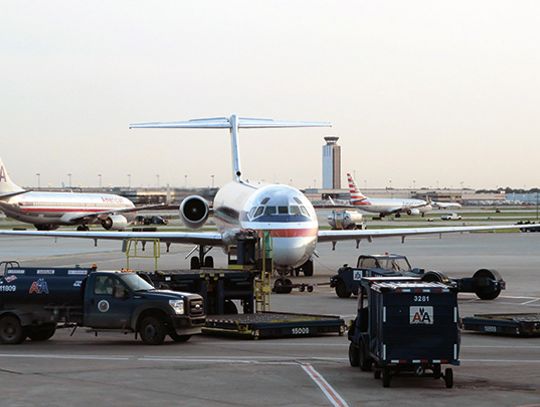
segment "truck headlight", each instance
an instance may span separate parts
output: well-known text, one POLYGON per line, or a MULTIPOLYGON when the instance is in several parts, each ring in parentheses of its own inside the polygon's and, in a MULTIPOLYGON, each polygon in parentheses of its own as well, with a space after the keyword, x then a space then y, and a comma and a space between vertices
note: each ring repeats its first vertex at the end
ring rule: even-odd
POLYGON ((184 314, 184 301, 182 300, 169 300, 169 304, 173 309, 176 314, 184 314))

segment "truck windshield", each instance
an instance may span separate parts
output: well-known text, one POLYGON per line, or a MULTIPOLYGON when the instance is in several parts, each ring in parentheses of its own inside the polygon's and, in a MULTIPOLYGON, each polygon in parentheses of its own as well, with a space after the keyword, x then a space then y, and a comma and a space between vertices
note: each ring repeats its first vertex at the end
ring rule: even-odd
POLYGON ((150 290, 154 289, 154 287, 148 283, 143 279, 136 274, 121 274, 121 278, 128 287, 133 291, 150 290))
POLYGON ((385 266, 383 266, 384 268, 388 270, 399 271, 410 271, 410 266, 408 262, 405 258, 395 258, 393 259, 388 259, 385 266))

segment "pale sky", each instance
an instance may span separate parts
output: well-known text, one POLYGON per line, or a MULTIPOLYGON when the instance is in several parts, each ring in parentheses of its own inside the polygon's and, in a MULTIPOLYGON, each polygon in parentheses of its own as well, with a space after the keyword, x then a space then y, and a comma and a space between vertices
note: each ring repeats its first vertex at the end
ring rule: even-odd
POLYGON ((482 187, 539 185, 537 165, 540 148, 540 1, 402 1, 160 1, 39 1, 5 0, 0 15, 0 115, 2 130, 0 155, 16 183, 29 186, 37 184, 36 172, 41 173, 41 185, 60 185, 71 172, 74 185, 97 185, 100 172, 104 185, 127 184, 129 172, 134 186, 155 185, 157 173, 161 183, 183 187, 186 173, 189 185, 209 186, 212 173, 217 186, 231 180, 230 142, 227 131, 179 130, 128 130, 129 122, 168 121, 231 115, 292 120, 332 121, 333 129, 276 129, 248 130, 241 133, 242 172, 251 180, 279 181, 303 187, 321 184, 321 150, 324 134, 339 135, 342 149, 343 184, 346 171, 355 171, 360 185, 402 187, 439 185, 482 187))

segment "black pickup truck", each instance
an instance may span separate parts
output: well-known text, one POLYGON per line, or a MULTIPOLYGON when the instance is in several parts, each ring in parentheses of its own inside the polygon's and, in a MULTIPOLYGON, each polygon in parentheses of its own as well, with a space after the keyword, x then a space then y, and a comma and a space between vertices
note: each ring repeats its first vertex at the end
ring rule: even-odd
POLYGON ((497 298, 502 290, 506 288, 506 283, 495 269, 480 269, 471 277, 456 279, 450 278, 440 271, 429 271, 411 266, 406 256, 393 254, 384 254, 382 255, 359 255, 356 267, 351 267, 346 264, 338 269, 338 273, 330 278, 330 286, 334 288, 338 297, 347 298, 353 294, 357 296, 360 288, 360 280, 364 277, 410 277, 429 282, 439 282, 456 286, 458 292, 474 292, 481 300, 491 300, 497 298))
POLYGON ((156 289, 136 273, 115 271, 99 271, 75 267, 71 268, 40 268, 6 267, 0 279, 0 342, 4 344, 18 344, 29 338, 34 341, 43 341, 53 336, 57 328, 84 326, 95 332, 103 332, 114 331, 138 334, 145 344, 161 345, 168 334, 176 342, 183 342, 189 339, 191 335, 200 333, 205 321, 204 303, 201 295, 156 289))

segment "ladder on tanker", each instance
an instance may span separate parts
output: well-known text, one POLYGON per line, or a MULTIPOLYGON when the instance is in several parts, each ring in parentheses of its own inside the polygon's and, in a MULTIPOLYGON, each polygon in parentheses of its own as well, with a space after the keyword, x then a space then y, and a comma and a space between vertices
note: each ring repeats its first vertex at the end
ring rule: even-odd
POLYGON ((131 238, 125 240, 123 244, 123 250, 126 255, 126 259, 127 269, 130 270, 130 261, 132 258, 149 259, 154 259, 154 271, 158 271, 158 260, 160 256, 160 238, 131 238), (146 246, 149 242, 152 247, 151 252, 146 252, 146 246), (138 243, 142 243, 141 244, 140 250, 138 243))
POLYGON ((270 304, 271 284, 270 280, 273 269, 273 248, 272 239, 269 231, 264 231, 260 233, 259 246, 259 259, 261 259, 260 275, 254 279, 254 285, 255 309, 256 313, 266 312, 270 310, 270 304))

